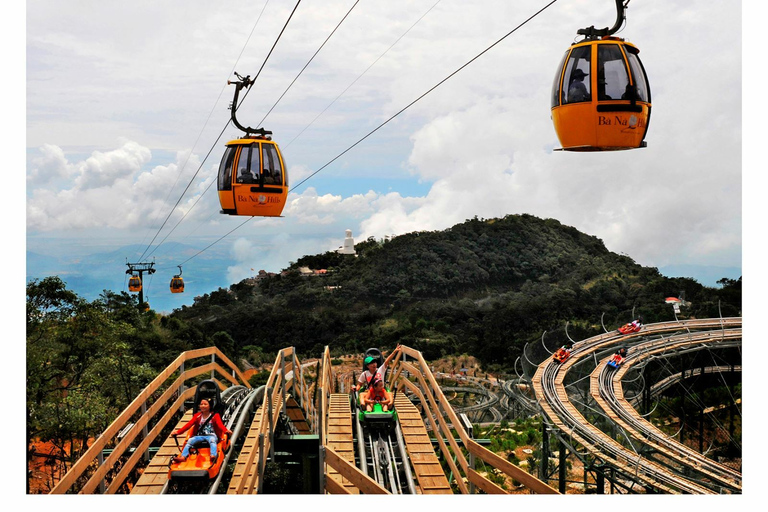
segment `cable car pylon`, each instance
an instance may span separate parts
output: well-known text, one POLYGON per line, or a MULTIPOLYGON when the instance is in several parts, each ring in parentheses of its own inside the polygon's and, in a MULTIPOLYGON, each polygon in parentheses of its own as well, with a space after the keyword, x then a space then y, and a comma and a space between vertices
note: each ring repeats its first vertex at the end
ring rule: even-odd
POLYGON ((146 273, 150 275, 155 273, 154 262, 148 262, 130 263, 126 261, 126 265, 128 266, 128 270, 126 270, 126 274, 130 274, 132 276, 129 280, 129 291, 138 292, 139 309, 142 309, 142 305, 144 304, 143 285, 143 274, 146 273))

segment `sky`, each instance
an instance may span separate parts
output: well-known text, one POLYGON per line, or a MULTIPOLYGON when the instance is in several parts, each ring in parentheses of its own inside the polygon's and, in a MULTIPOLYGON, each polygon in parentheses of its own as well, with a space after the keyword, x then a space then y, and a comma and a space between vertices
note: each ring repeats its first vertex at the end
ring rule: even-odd
POLYGON ((742 142, 742 7, 739 1, 636 0, 628 5, 626 26, 617 34, 636 45, 650 80, 653 107, 646 149, 586 154, 561 151, 550 116, 550 91, 556 68, 579 28, 612 26, 617 13, 611 0, 505 1, 410 0, 302 2, 263 0, 220 7, 211 2, 64 2, 33 0, 26 4, 25 223, 27 278, 60 275, 81 294, 127 290, 126 261, 155 260, 158 269, 146 293, 166 309, 192 303, 193 297, 242 280, 260 270, 279 271, 303 255, 338 249, 348 228, 357 241, 420 230, 442 230, 468 219, 526 213, 559 221, 603 240, 610 251, 626 254, 639 263, 695 277, 715 267, 729 277, 741 276, 743 253, 742 142), (285 156, 292 189, 282 218, 245 218, 220 215, 214 180, 225 142, 239 134, 228 122, 234 72, 258 78, 237 113, 241 123, 269 128, 285 156), (182 265, 188 293, 171 297, 167 283, 182 265), (450 75, 498 41, 496 45, 441 84, 450 75))

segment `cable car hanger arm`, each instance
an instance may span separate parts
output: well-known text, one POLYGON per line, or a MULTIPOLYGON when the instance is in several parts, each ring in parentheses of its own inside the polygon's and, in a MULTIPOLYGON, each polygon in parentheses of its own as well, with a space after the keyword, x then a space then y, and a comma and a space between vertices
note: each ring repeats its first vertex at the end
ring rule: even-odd
POLYGON ((262 128, 257 129, 250 127, 245 127, 238 122, 236 118, 236 112, 238 105, 238 101, 239 93, 242 88, 248 88, 254 83, 255 79, 250 79, 250 75, 243 77, 235 72, 234 74, 241 80, 235 81, 227 81, 227 85, 236 85, 233 102, 230 108, 231 112, 231 118, 234 125, 239 129, 245 132, 247 135, 252 133, 264 136, 273 134, 273 133, 262 128))
POLYGON ((615 0, 617 12, 617 18, 612 28, 595 29, 593 26, 577 30, 577 34, 584 35, 589 39, 595 39, 598 37, 609 36, 617 32, 621 27, 626 17, 625 12, 630 0, 615 0))

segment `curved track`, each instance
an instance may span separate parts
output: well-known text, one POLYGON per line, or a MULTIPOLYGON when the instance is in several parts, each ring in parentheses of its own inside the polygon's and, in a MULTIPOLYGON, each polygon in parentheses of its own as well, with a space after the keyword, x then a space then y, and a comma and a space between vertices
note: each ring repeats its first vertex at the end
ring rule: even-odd
POLYGON ((720 347, 741 345, 741 329, 730 329, 716 333, 707 333, 681 334, 655 340, 650 340, 634 345, 624 364, 618 371, 611 370, 605 363, 607 358, 591 373, 590 391, 592 396, 610 418, 630 436, 679 466, 679 473, 685 468, 699 479, 701 483, 716 492, 727 491, 741 493, 741 473, 706 457, 697 451, 676 441, 644 419, 629 403, 624 397, 621 381, 623 376, 636 364, 645 359, 673 351, 696 349, 703 350, 716 343, 720 347))
MULTIPOLYGON (((610 467, 624 478, 633 482, 627 490, 633 490, 635 483, 641 485, 647 492, 706 494, 718 492, 712 488, 711 481, 706 485, 683 476, 661 463, 645 457, 635 449, 628 434, 622 430, 617 440, 589 422, 570 397, 564 383, 568 370, 585 358, 593 358, 598 368, 590 378, 596 380, 596 389, 601 389, 599 376, 603 374, 602 366, 597 361, 598 354, 613 346, 643 339, 649 336, 669 336, 676 333, 689 343, 712 343, 725 338, 725 331, 734 331, 733 337, 741 337, 741 318, 730 318, 653 324, 645 326, 640 332, 622 336, 617 332, 609 332, 574 344, 572 356, 561 365, 549 358, 539 365, 532 380, 534 390, 546 417, 559 429, 566 444, 578 443, 601 460, 602 464, 610 467)), ((740 484, 729 480, 729 486, 719 479, 718 484, 736 490, 740 484)), ((613 389, 613 378, 603 384, 603 390, 613 389)), ((630 428, 635 439, 644 438, 643 434, 630 428)), ((717 479, 709 475, 713 482, 717 479)))

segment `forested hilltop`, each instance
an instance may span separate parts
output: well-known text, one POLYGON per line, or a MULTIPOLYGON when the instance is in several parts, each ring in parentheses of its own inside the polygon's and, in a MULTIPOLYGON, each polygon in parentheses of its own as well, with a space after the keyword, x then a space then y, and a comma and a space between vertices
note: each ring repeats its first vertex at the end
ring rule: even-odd
POLYGON ((288 345, 309 356, 320 354, 326 344, 336 353, 360 352, 372 346, 388 349, 400 342, 422 351, 428 360, 444 355, 466 353, 475 356, 488 368, 511 367, 525 343, 539 338, 543 331, 562 327, 569 321, 569 334, 575 339, 602 332, 601 319, 610 329, 641 314, 644 323, 673 319, 672 309, 663 299, 683 293, 690 305, 681 313, 686 316, 702 317, 739 315, 741 307, 741 280, 722 279, 723 289, 708 288, 689 278, 665 278, 654 268, 639 266, 630 257, 609 252, 602 241, 552 219, 545 220, 529 215, 512 215, 499 219, 472 219, 443 231, 409 233, 386 241, 371 238, 355 245, 357 256, 333 252, 303 257, 281 273, 247 280, 196 299, 194 305, 176 310, 170 317, 191 327, 197 335, 209 339, 214 335, 231 346, 221 348, 252 358, 288 345), (307 274, 306 268, 327 272, 307 274))

